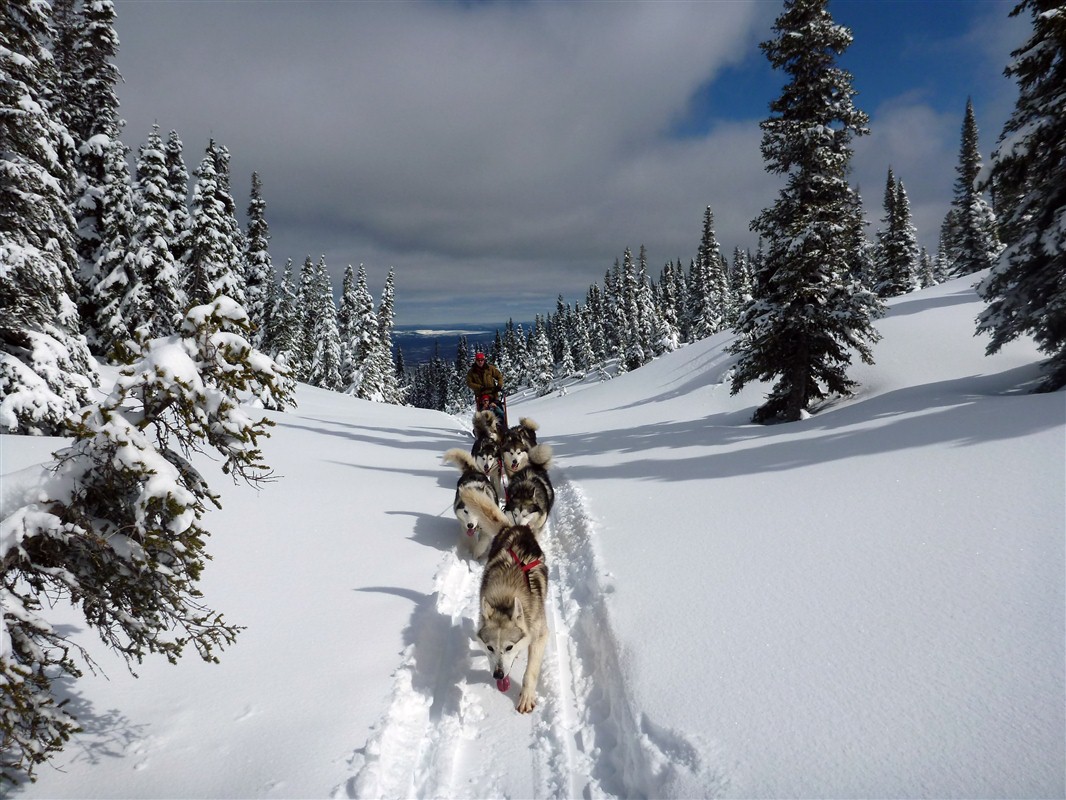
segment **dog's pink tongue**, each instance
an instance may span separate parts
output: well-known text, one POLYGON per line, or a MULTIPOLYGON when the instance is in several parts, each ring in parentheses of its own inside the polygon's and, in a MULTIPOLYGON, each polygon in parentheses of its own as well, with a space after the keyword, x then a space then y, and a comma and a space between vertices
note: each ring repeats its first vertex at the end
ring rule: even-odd
POLYGON ((509 690, 510 684, 510 678, 506 676, 503 678, 497 680, 497 686, 500 692, 505 692, 509 690))

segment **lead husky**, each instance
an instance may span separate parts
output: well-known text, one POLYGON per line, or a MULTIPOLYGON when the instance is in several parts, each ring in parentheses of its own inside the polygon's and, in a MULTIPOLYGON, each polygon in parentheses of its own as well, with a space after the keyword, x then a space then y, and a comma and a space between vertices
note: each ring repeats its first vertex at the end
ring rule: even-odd
POLYGON ((471 487, 460 489, 460 497, 481 519, 481 523, 494 532, 480 587, 480 613, 477 637, 488 656, 491 670, 499 691, 507 692, 510 685, 509 673, 518 654, 524 650, 529 651, 517 709, 521 713, 531 712, 536 704, 536 690, 548 634, 545 606, 548 584, 548 574, 543 553, 531 529, 524 525, 511 525, 500 508, 471 487))
POLYGON ((480 517, 470 509, 462 497, 463 489, 476 493, 487 501, 498 506, 498 495, 491 481, 484 473, 471 455, 459 448, 452 448, 443 455, 443 461, 452 463, 463 471, 458 480, 452 508, 460 524, 459 546, 468 548, 473 558, 480 559, 488 552, 493 536, 479 524, 480 517))

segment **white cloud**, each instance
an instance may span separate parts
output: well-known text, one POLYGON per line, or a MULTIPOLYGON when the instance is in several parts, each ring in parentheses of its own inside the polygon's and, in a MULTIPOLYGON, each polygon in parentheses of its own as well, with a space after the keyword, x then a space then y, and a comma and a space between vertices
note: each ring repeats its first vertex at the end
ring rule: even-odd
MULTIPOLYGON (((182 134, 189 168, 195 167, 211 135, 231 150, 235 200, 243 208, 253 169, 263 178, 275 265, 324 253, 337 282, 347 263, 366 263, 372 284, 380 285, 389 266, 397 267, 399 322, 458 322, 446 298, 459 295, 462 322, 479 323, 551 310, 558 292, 577 300, 625 248, 646 245, 655 272, 669 259, 692 257, 698 244, 704 206, 711 204, 723 248, 755 245, 748 223, 773 200, 781 181, 763 171, 756 120, 713 124, 707 136, 678 140, 669 135, 702 88, 753 52, 779 8, 774 4, 741 2, 428 3, 262 2, 149 3, 118 0, 122 113, 131 122, 123 137, 135 149, 155 121, 182 134), (469 291, 501 286, 495 307, 470 307, 469 291)), ((878 109, 869 143, 858 143, 856 164, 870 217, 877 219, 885 172, 890 162, 904 181, 926 227, 950 195, 962 107, 954 119, 903 97, 878 109)))

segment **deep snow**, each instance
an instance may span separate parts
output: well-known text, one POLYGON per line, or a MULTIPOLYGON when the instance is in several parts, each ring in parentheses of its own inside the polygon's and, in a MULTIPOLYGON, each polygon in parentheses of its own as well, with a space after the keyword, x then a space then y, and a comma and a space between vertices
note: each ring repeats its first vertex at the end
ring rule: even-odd
MULTIPOLYGON (((727 333, 684 348, 629 375, 571 386, 563 396, 510 399, 510 417, 530 416, 554 449, 557 504, 547 534, 552 632, 535 712, 515 713, 523 659, 507 696, 499 694, 473 641, 480 567, 457 556, 451 502, 457 472, 439 461, 444 450, 468 443, 468 421, 429 411, 372 404, 303 385, 262 449, 281 478, 258 491, 207 471, 224 507, 207 515, 211 561, 202 582, 207 602, 247 628, 216 665, 146 661, 135 680, 67 608, 53 613, 107 670, 68 687, 85 732, 15 797, 943 797, 1062 797, 1066 792, 1066 611, 1066 394, 1025 394, 1037 376, 1040 356, 1026 340, 988 359, 972 323, 981 306, 970 277, 891 301, 873 365, 852 368, 862 391, 797 424, 761 427, 748 422, 766 387, 729 395, 727 333)), ((3 436, 1 474, 42 463, 63 440, 3 436)))

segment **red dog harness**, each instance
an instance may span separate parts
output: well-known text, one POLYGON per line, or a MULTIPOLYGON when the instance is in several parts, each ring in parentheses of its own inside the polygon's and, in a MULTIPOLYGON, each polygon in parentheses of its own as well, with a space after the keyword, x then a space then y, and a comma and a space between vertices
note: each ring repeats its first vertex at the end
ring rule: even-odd
POLYGON ((516 566, 520 568, 522 572, 526 575, 528 582, 528 572, 542 563, 540 559, 535 560, 525 565, 511 547, 507 549, 512 558, 516 566))

